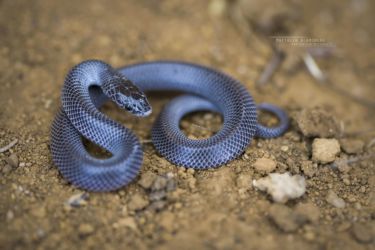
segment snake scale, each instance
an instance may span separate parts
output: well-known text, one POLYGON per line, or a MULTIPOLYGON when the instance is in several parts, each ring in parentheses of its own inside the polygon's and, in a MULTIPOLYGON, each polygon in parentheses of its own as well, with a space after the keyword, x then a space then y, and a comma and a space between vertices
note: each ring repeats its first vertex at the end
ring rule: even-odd
POLYGON ((115 190, 126 185, 136 177, 142 164, 143 154, 140 142, 132 131, 112 120, 99 111, 100 106, 109 99, 133 114, 139 116, 147 116, 152 110, 143 91, 177 91, 187 93, 174 99, 166 105, 155 121, 151 133, 152 141, 157 151, 168 160, 177 165, 198 169, 205 169, 220 166, 239 156, 251 142, 254 136, 270 138, 280 135, 288 129, 288 118, 284 111, 270 104, 256 105, 246 88, 236 80, 217 70, 196 64, 174 61, 159 61, 140 63, 116 69, 104 62, 96 60, 87 60, 72 68, 65 79, 61 97, 62 105, 52 124, 51 149, 53 159, 64 178, 76 186, 91 191, 108 191, 115 190), (223 117, 223 124, 221 130, 210 138, 197 140, 188 138, 179 128, 180 119, 188 113, 202 110, 219 112, 223 117), (82 136, 113 154, 109 159, 99 159, 90 155, 82 142, 82 136), (265 127, 257 123, 257 108, 274 113, 280 119, 277 127, 265 127))

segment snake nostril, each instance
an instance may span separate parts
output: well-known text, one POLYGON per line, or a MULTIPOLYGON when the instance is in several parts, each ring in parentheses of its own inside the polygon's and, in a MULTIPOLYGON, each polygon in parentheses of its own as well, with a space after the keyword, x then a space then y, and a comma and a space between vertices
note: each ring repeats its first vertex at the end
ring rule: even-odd
POLYGON ((188 138, 193 139, 205 139, 210 137, 216 134, 221 128, 223 123, 223 119, 221 114, 215 112, 197 111, 199 112, 194 112, 186 114, 180 121, 180 129, 188 138))

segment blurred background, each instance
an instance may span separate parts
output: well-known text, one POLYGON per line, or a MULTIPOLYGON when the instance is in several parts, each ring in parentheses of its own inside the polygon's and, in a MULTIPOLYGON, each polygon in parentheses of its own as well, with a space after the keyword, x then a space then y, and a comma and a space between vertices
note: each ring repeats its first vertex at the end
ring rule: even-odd
MULTIPOLYGON (((16 141, 12 147, 0 153, 0 221, 0 246, 4 249, 116 249, 120 248, 143 249, 336 249, 371 249, 374 235, 374 150, 375 98, 374 0, 323 0, 319 1, 275 0, 187 0, 112 0, 53 1, 41 0, 0 0, 0 147, 16 141), (228 73, 242 82, 257 102, 270 102, 286 109, 292 118, 292 126, 287 134, 275 140, 255 140, 242 157, 222 168, 205 171, 194 171, 176 167, 158 155, 149 140, 152 123, 163 106, 171 97, 167 95, 152 95, 153 115, 145 119, 134 118, 108 103, 102 111, 135 131, 144 144, 145 159, 140 178, 124 189, 108 194, 87 194, 65 182, 52 162, 49 149, 50 125, 60 105, 60 92, 66 74, 71 67, 85 59, 99 59, 118 67, 137 62, 164 59, 182 60, 210 66, 228 73), (273 171, 304 175, 307 180, 307 193, 299 200, 289 202, 273 210, 269 210, 274 204, 268 196, 251 187, 251 181, 267 174, 254 168, 254 162, 261 157, 271 158, 277 167, 273 171), (337 155, 349 168, 336 169, 312 160, 311 140, 317 137, 338 139, 342 151, 337 155), (303 220, 297 219, 299 203, 310 204, 316 217, 303 220), (345 208, 338 208, 327 202, 326 195, 331 190, 346 202, 345 208), (303 161, 311 162, 311 169, 304 168, 303 161), (174 188, 166 188, 166 178, 174 188)), ((185 118, 180 126, 190 138, 209 137, 220 128, 221 118, 218 114, 198 113, 185 118)), ((266 124, 275 124, 274 118, 264 115, 259 118, 266 124)))

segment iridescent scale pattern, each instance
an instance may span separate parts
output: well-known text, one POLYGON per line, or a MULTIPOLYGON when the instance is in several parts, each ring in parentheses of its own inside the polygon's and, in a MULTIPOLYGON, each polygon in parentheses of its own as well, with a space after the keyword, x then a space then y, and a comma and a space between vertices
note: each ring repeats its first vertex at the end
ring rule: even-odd
POLYGON ((138 174, 142 161, 143 154, 139 141, 131 131, 102 114, 98 109, 106 98, 114 98, 117 94, 107 90, 120 89, 117 87, 110 88, 114 78, 123 77, 130 80, 124 83, 127 89, 146 91, 180 91, 187 94, 178 97, 171 101, 161 112, 155 122, 151 132, 153 144, 159 153, 171 162, 177 165, 198 169, 205 169, 220 166, 232 160, 241 154, 251 142, 252 138, 256 135, 267 138, 279 136, 288 129, 288 117, 282 110, 269 104, 262 104, 258 107, 272 112, 280 119, 280 124, 274 128, 268 128, 257 124, 257 107, 246 88, 228 75, 210 68, 194 64, 171 61, 160 61, 143 63, 127 66, 116 71, 104 62, 94 60, 90 60, 75 66, 66 77, 62 93, 62 108, 53 122, 51 147, 53 159, 63 176, 73 184, 84 189, 92 191, 108 191, 117 189, 129 183, 138 174), (179 123, 182 117, 188 113, 200 110, 211 110, 221 113, 223 117, 223 125, 221 130, 210 138, 199 140, 190 139, 179 129, 179 123), (113 156, 108 159, 98 159, 89 155, 82 143, 81 136, 86 138, 109 151, 113 156), (90 86, 99 86, 104 90, 89 94, 90 86), (132 82, 138 86, 131 86, 132 82))

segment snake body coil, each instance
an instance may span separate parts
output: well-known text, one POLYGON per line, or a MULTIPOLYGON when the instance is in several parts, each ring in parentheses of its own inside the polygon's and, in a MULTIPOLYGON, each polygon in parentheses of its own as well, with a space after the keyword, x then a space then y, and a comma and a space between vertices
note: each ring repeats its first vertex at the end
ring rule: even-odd
POLYGON ((269 104, 260 104, 258 108, 275 113, 280 121, 278 127, 270 128, 259 125, 257 121, 257 107, 246 89, 237 81, 223 73, 203 66, 180 62, 159 61, 143 63, 129 66, 116 70, 104 62, 93 60, 83 62, 72 69, 66 78, 62 93, 62 108, 53 122, 51 148, 53 159, 63 176, 75 185, 90 191, 108 191, 117 189, 129 183, 138 174, 142 161, 142 151, 139 141, 131 131, 102 114, 98 109, 108 98, 114 101, 123 108, 138 116, 146 116, 152 111, 142 91, 163 91, 168 90, 185 92, 189 94, 175 98, 166 106, 158 117, 152 129, 152 140, 159 153, 175 164, 198 169, 206 169, 224 164, 240 155, 250 143, 254 135, 269 138, 281 135, 288 127, 288 117, 283 111, 269 104), (179 128, 180 119, 188 113, 200 110, 207 110, 221 113, 224 121, 221 130, 210 138, 199 140, 188 139, 179 128), (112 157, 108 159, 98 159, 88 154, 81 140, 81 135, 112 153, 112 157))

